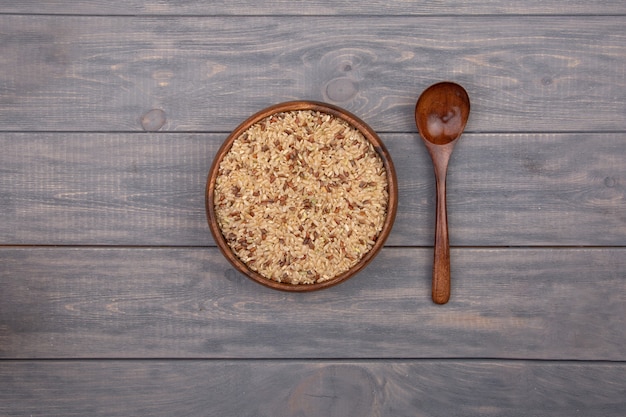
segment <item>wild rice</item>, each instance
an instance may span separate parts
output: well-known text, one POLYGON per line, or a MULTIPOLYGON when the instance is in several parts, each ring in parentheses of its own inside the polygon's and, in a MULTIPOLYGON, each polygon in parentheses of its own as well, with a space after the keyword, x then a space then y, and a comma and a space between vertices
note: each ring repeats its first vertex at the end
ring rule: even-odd
POLYGON ((215 212, 219 226, 229 246, 240 259, 252 269, 268 279, 291 284, 309 284, 329 280, 351 268, 372 248, 383 226, 388 205, 388 187, 386 171, 380 158, 370 142, 357 130, 341 119, 325 113, 304 110, 274 114, 253 125, 236 139, 220 164, 215 186, 215 212))

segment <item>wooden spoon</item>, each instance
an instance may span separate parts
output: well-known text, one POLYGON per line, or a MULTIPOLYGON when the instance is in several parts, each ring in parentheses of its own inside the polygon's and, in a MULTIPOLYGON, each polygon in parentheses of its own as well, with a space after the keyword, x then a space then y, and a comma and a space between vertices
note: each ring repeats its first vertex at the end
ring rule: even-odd
POLYGON ((449 160, 455 145, 462 133, 469 117, 470 103, 468 95, 464 88, 457 84, 450 82, 441 82, 431 86, 422 93, 417 102, 415 110, 415 116, 417 127, 433 161, 436 183, 436 225, 434 255, 432 287, 432 300, 438 304, 445 304, 450 299, 450 258, 448 232, 446 198, 446 177, 449 160))

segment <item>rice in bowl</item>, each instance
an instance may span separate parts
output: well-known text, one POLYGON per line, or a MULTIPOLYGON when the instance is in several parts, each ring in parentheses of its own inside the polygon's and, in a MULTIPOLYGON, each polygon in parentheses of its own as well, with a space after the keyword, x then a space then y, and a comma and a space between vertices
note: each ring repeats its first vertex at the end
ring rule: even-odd
POLYGON ((389 180, 386 166, 372 143, 359 130, 335 115, 312 109, 283 111, 269 115, 251 125, 236 136, 217 167, 212 199, 215 219, 225 242, 236 257, 250 269, 266 279, 278 283, 294 285, 320 284, 332 280, 353 268, 372 250, 380 236, 389 214, 389 180))

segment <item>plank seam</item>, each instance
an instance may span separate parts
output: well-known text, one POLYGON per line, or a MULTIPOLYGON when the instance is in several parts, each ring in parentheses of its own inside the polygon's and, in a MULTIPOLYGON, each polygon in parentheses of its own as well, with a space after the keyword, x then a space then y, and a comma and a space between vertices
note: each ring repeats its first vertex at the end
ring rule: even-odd
POLYGON ((590 359, 553 359, 531 358, 498 358, 488 357, 484 358, 472 357, 452 357, 438 358, 434 357, 420 358, 401 357, 397 358, 380 358, 368 357, 352 358, 348 357, 344 358, 339 357, 335 358, 253 358, 204 358, 194 357, 190 358, 176 357, 161 357, 141 358, 123 357, 119 358, 109 357, 77 358, 59 358, 0 358, 0 363, 17 362, 132 362, 235 362, 278 362, 282 363, 307 362, 391 362, 395 363, 410 362, 475 362, 520 363, 524 362, 564 364, 576 365, 587 364, 626 365, 626 360, 590 359))
MULTIPOLYGON (((220 18, 239 18, 243 17, 252 18, 292 18, 296 17, 335 18, 380 18, 380 15, 372 14, 256 14, 91 14, 79 13, 75 14, 67 13, 28 13, 0 12, 0 16, 31 16, 54 17, 83 17, 106 18, 220 18)), ((496 13, 464 14, 437 13, 433 14, 387 14, 383 17, 404 18, 440 18, 461 17, 465 19, 470 18, 512 17, 510 18, 524 17, 569 18, 574 17, 578 18, 597 17, 625 17, 626 13, 574 13, 568 14, 536 13, 496 13)))

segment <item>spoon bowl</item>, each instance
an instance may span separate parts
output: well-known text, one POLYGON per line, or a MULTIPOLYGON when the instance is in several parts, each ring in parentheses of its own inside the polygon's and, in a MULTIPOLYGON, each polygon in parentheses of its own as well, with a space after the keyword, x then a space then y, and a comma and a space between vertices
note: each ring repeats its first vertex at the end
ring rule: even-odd
POLYGON ((447 218, 446 195, 446 178, 449 160, 455 145, 463 132, 469 116, 470 108, 469 96, 463 87, 455 83, 449 82, 441 82, 428 87, 420 96, 415 107, 415 119, 418 130, 427 148, 433 162, 436 184, 436 223, 432 287, 432 300, 438 304, 446 304, 450 297, 450 257, 447 218))

